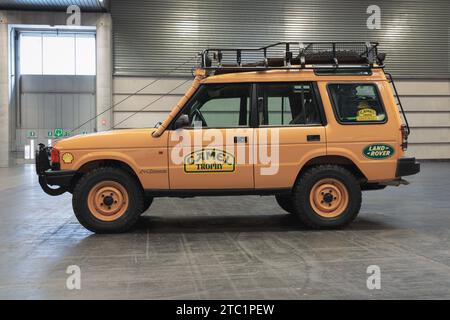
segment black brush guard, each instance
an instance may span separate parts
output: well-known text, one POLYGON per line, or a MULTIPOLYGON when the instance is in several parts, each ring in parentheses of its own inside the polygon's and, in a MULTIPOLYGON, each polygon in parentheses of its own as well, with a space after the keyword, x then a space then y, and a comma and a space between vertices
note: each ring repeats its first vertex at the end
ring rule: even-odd
POLYGON ((39 183, 44 192, 52 196, 57 196, 62 194, 68 191, 69 186, 72 179, 76 173, 76 171, 68 170, 53 170, 50 161, 51 147, 47 147, 43 144, 39 144, 39 148, 36 152, 35 162, 36 164, 36 172, 38 176, 39 183), (58 186, 57 188, 53 188, 49 186, 58 186))

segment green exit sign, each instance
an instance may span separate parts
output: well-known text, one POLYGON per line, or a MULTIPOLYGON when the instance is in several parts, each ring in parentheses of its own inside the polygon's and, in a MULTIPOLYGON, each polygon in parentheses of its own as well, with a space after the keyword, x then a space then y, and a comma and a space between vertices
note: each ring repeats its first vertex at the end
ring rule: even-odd
POLYGON ((62 137, 64 133, 63 131, 64 130, 60 128, 56 128, 54 131, 54 136, 57 137, 62 137))
POLYGON ((35 131, 28 131, 27 134, 27 138, 32 139, 38 138, 37 137, 37 135, 35 131))

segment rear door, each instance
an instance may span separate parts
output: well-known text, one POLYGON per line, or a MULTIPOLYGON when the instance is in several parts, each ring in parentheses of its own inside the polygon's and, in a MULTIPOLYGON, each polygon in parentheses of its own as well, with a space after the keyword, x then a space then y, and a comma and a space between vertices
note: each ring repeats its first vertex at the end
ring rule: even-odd
POLYGON ((344 155, 358 165, 369 181, 391 180, 395 177, 397 158, 401 154, 400 139, 400 116, 387 81, 363 81, 354 80, 348 81, 321 82, 319 86, 322 94, 329 124, 327 131, 328 143, 328 155, 344 155))
POLYGON ((257 109, 259 126, 255 132, 255 155, 258 159, 254 167, 255 189, 269 189, 288 188, 292 187, 302 165, 310 158, 326 154, 326 140, 323 110, 318 92, 317 85, 312 82, 290 82, 286 83, 262 83, 257 85, 257 109))

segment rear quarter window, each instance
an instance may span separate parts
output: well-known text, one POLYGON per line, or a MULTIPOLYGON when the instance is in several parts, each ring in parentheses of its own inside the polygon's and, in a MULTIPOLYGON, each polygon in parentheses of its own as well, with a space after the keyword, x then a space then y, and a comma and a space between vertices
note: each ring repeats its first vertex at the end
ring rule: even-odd
POLYGON ((328 88, 335 115, 338 121, 345 124, 370 123, 385 123, 387 119, 386 113, 376 86, 375 84, 361 83, 346 83, 344 84, 329 84, 328 88))

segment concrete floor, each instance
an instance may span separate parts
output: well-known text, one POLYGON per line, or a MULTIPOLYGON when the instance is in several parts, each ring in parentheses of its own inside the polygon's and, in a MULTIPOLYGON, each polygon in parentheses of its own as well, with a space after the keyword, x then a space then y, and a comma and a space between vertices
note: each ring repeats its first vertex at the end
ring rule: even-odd
POLYGON ((128 234, 112 235, 94 235, 79 225, 72 211, 70 194, 52 198, 40 191, 32 164, 0 170, 0 299, 56 299, 90 298, 107 299, 163 298, 172 299, 239 299, 243 298, 298 299, 347 299, 450 298, 450 243, 449 238, 450 216, 450 163, 424 163, 420 174, 410 179, 411 185, 364 193, 360 217, 347 230, 333 231, 306 231, 277 207, 273 197, 224 197, 181 199, 156 199, 149 211, 142 217, 136 230, 128 234), (66 290, 66 267, 77 264, 81 269, 81 290, 66 290), (378 265, 381 269, 381 290, 368 290, 366 286, 367 275, 366 270, 369 265, 378 265))

